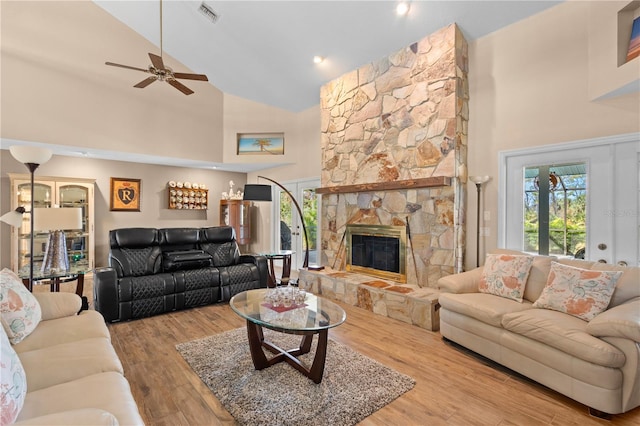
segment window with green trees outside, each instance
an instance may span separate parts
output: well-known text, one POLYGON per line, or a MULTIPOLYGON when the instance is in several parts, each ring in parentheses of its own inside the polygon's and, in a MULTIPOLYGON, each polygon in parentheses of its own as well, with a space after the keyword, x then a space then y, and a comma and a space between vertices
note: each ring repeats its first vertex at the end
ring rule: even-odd
POLYGON ((587 177, 586 164, 582 163, 553 165, 529 167, 525 169, 524 190, 524 251, 548 255, 572 256, 578 258, 585 258, 587 177), (548 176, 548 180, 543 180, 540 176, 548 176))

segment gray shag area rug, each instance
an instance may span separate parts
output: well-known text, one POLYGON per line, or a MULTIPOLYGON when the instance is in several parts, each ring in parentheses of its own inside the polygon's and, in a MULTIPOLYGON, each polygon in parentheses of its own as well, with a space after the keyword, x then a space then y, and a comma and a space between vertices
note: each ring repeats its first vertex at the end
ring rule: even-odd
MULTIPOLYGON (((246 328, 238 329, 176 345, 177 350, 240 425, 354 425, 414 387, 415 379, 399 373, 329 338, 323 381, 319 384, 315 384, 291 366, 283 362, 260 371, 255 370, 250 356, 246 328)), ((299 347, 301 336, 279 333, 264 329, 265 338, 282 347, 289 349, 299 347)), ((314 342, 311 352, 300 357, 308 366, 312 363, 318 336, 314 336, 314 342)), ((273 355, 265 351, 269 359, 273 355)))

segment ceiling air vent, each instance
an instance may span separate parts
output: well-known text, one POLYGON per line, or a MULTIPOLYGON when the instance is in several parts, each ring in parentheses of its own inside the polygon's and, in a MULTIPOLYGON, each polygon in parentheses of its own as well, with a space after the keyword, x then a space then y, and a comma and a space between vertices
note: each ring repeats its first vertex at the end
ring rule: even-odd
POLYGON ((214 23, 218 20, 219 16, 212 8, 203 2, 199 7, 199 11, 208 19, 213 23, 214 23))

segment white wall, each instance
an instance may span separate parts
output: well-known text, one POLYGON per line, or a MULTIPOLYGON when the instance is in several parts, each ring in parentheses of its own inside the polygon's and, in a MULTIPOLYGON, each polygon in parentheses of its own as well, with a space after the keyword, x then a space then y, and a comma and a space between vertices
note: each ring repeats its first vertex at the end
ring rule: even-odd
MULTIPOLYGON (((285 152, 289 150, 288 154, 291 164, 256 172, 249 173, 247 177, 247 183, 270 183, 263 180, 258 181, 258 176, 266 176, 282 184, 300 180, 320 178, 321 166, 320 137, 320 111, 318 105, 296 114, 292 118, 291 136, 285 135, 285 152)), ((272 204, 268 203, 255 203, 252 212, 252 233, 255 237, 251 244, 251 249, 256 252, 267 251, 271 249, 272 204)))
MULTIPOLYGON (((589 87, 611 87, 611 79, 621 85, 628 83, 630 78, 640 76, 640 57, 625 67, 622 74, 617 73, 618 68, 599 67, 594 71, 592 58, 601 48, 615 50, 617 46, 600 43, 602 39, 611 39, 611 32, 617 31, 617 12, 630 2, 592 2, 570 1, 559 5, 480 39, 470 44, 470 111, 468 153, 468 169, 470 175, 488 175, 494 178, 485 186, 484 201, 491 219, 482 225, 489 228, 490 235, 482 240, 481 254, 497 246, 498 190, 498 151, 544 145, 640 131, 640 96, 639 92, 593 101, 589 87), (636 66, 635 74, 625 71, 636 66)), ((468 192, 469 199, 466 262, 467 268, 475 264, 476 230, 476 187, 469 183, 468 192)), ((602 53, 599 57, 612 57, 602 53)))
MULTIPOLYGON (((188 97, 166 83, 156 82, 141 90, 132 86, 149 76, 142 72, 104 65, 107 61, 144 68, 150 63, 146 52, 158 53, 158 48, 90 1, 3 2, 1 6, 1 110, 0 136, 4 138, 79 147, 84 147, 216 162, 222 162, 222 93, 210 83, 193 81, 186 84, 196 92, 188 97)), ((187 72, 191 71, 165 54, 165 63, 176 70, 187 72)))
MULTIPOLYGON (((71 157, 53 156, 51 160, 36 170, 36 177, 41 176, 71 177, 95 179, 95 228, 96 266, 106 266, 109 248, 108 232, 112 229, 131 227, 202 227, 219 225, 219 202, 222 192, 229 190, 228 181, 233 180, 237 188, 244 186, 247 174, 200 169, 161 166, 118 161, 97 160, 88 158, 79 160, 71 157), (209 189, 209 210, 169 210, 168 206, 167 183, 171 180, 204 183, 209 189), (109 196, 110 177, 132 178, 141 179, 141 212, 110 212, 109 196)), ((2 176, 0 180, 0 215, 10 210, 11 200, 10 180, 7 173, 29 174, 27 168, 12 157, 8 150, 0 150, 0 161, 2 176)), ((10 227, 3 223, 0 227, 0 267, 10 267, 10 227)))

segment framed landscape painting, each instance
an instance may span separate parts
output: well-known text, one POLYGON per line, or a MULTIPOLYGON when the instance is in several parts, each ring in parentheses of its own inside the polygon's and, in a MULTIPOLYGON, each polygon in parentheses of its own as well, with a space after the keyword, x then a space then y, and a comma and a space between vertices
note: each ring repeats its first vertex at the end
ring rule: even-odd
POLYGON ((639 56, 640 56, 640 16, 633 21, 632 32, 630 37, 630 41, 626 59, 627 62, 639 56))
POLYGON ((261 134, 255 133, 237 134, 237 155, 284 155, 284 133, 265 133, 261 134))
POLYGON ((110 185, 110 211, 140 211, 141 183, 141 179, 115 178, 112 177, 110 185))

